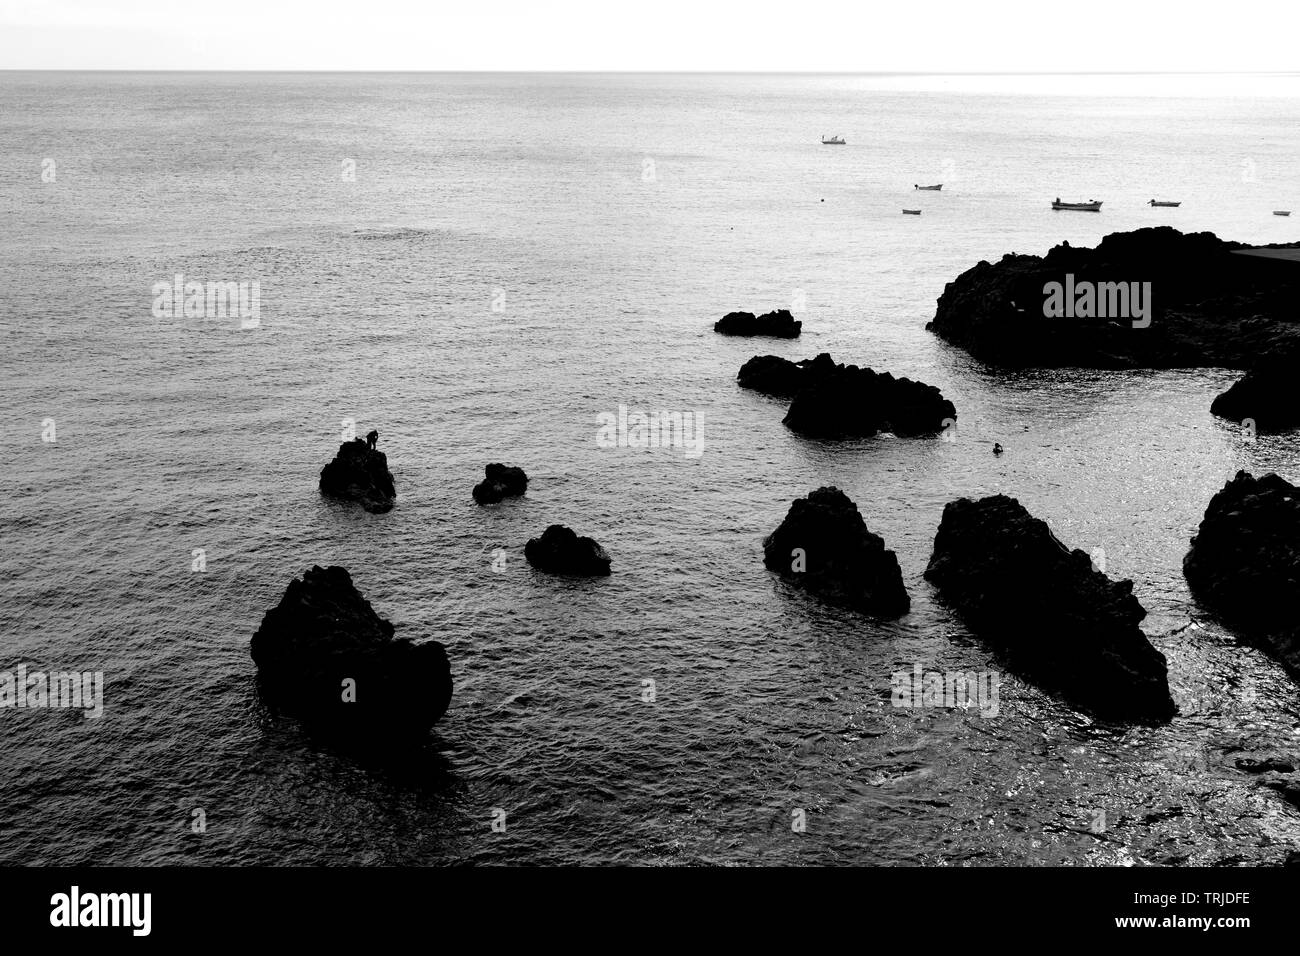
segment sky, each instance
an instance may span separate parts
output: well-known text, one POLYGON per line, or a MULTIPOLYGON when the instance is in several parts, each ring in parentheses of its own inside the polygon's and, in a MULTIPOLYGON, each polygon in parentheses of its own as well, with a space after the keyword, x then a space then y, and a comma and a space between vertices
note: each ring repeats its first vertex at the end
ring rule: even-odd
POLYGON ((0 0, 0 69, 684 71, 912 73, 1297 71, 1300 67, 1300 1, 1258 0, 1237 4, 1160 0, 986 0, 906 2, 802 0, 719 2, 713 0, 381 0, 0 0))

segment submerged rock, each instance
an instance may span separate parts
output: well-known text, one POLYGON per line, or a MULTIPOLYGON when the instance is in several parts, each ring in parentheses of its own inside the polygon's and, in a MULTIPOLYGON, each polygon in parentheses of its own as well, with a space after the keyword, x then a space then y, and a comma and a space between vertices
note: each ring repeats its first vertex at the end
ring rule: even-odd
POLYGON ((1244 376, 1211 403, 1211 413, 1240 423, 1250 420, 1257 433, 1277 432, 1300 428, 1300 349, 1288 347, 1260 357, 1244 376))
POLYGON ((446 712, 452 693, 452 681, 445 646, 435 640, 417 645, 406 639, 394 638, 394 625, 379 616, 354 586, 344 567, 314 567, 290 584, 277 606, 267 611, 249 646, 266 695, 288 712, 334 731, 378 736, 383 739, 420 737, 446 712))
POLYGON ((1300 489, 1274 473, 1258 479, 1241 470, 1211 500, 1183 563, 1183 570, 1194 597, 1222 620, 1278 659, 1293 676, 1300 678, 1300 556, 1300 489))
POLYGON ((762 336, 793 339, 800 335, 802 322, 795 320, 789 310, 780 309, 756 317, 752 312, 735 312, 729 313, 714 324, 714 331, 725 335, 747 337, 762 336))
POLYGON ((938 433, 944 429, 945 421, 956 420, 956 408, 935 386, 852 365, 837 365, 820 357, 804 371, 807 381, 795 396, 783 421, 793 431, 813 438, 847 438, 870 437, 883 431, 900 436, 912 436, 938 433))
POLYGON ((393 475, 388 471, 386 455, 370 447, 360 438, 340 445, 337 455, 320 473, 320 490, 330 496, 358 502, 369 512, 381 513, 392 509, 396 496, 393 475))
POLYGON ((473 499, 480 504, 498 503, 507 497, 522 496, 526 492, 528 480, 523 468, 508 466, 498 463, 492 463, 485 466, 485 480, 476 485, 472 491, 473 499))
POLYGON ((885 549, 883 538, 870 532, 852 499, 835 487, 822 487, 793 502, 785 519, 763 543, 765 567, 833 603, 852 607, 880 617, 893 618, 906 614, 911 607, 895 552, 885 549))
POLYGON ((754 356, 741 367, 737 377, 738 384, 742 387, 778 397, 792 397, 816 375, 834 368, 834 363, 829 353, 821 353, 814 359, 805 359, 797 362, 773 355, 754 356))
POLYGON ((1146 613, 1132 593, 1132 581, 1111 581, 1082 550, 1070 550, 1056 538, 1045 522, 1032 516, 1017 500, 999 495, 976 500, 962 498, 946 505, 925 576, 979 637, 1006 654, 1009 662, 1027 676, 1099 716, 1116 720, 1161 721, 1176 713, 1169 690, 1165 657, 1150 644, 1138 625, 1146 613))
POLYGON ((1106 235, 1095 249, 1059 245, 1043 256, 1009 254, 996 263, 981 262, 947 284, 938 301, 935 317, 925 328, 987 363, 1008 366, 1119 368, 1224 367, 1247 368, 1256 356, 1300 336, 1300 317, 1294 306, 1300 295, 1300 272, 1295 263, 1253 253, 1280 247, 1253 247, 1221 240, 1211 233, 1184 234, 1167 226, 1106 235), (1062 285, 1062 301, 1070 299, 1069 311, 1055 318, 1045 315, 1050 282, 1062 285), (1139 293, 1146 316, 1138 315, 1133 292, 1139 293), (1066 283, 1077 295, 1065 296, 1066 283), (1104 297, 1106 316, 1098 315, 1104 297))
POLYGON ((530 539, 525 546, 525 556, 530 565, 542 571, 558 574, 585 576, 602 576, 611 574, 611 560, 607 552, 590 537, 579 537, 573 530, 561 525, 551 525, 537 538, 530 539))

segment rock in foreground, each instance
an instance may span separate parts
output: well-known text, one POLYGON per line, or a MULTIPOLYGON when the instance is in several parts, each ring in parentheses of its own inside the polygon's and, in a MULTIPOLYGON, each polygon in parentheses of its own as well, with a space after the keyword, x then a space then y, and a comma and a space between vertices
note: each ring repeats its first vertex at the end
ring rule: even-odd
POLYGON ((485 467, 485 480, 476 485, 472 491, 473 499, 480 504, 491 504, 500 502, 507 497, 522 496, 526 492, 528 480, 523 468, 508 466, 498 463, 492 463, 485 467))
POLYGON ((1230 627, 1236 628, 1279 660, 1293 676, 1300 678, 1300 555, 1300 489, 1273 473, 1258 479, 1242 470, 1212 498, 1182 566, 1193 595, 1230 627))
POLYGON ((806 381, 793 400, 783 421, 794 431, 813 438, 860 438, 888 431, 900 437, 940 433, 947 422, 956 420, 956 408, 935 386, 851 365, 835 365, 828 359, 823 363, 820 356, 803 371, 806 381))
POLYGON ((779 527, 763 541, 765 567, 833 603, 851 607, 879 617, 894 618, 907 614, 910 604, 895 552, 886 549, 882 538, 870 532, 855 503, 835 487, 823 487, 794 502, 779 527))
POLYGON ((370 447, 360 438, 340 445, 337 455, 320 473, 320 490, 333 497, 359 502, 368 512, 380 513, 392 510, 396 496, 393 475, 388 471, 386 455, 370 447))
POLYGON ((801 334, 802 321, 796 321, 788 310, 780 309, 756 317, 752 312, 731 312, 714 324, 714 331, 725 335, 746 337, 763 336, 793 339, 801 334))
POLYGON ((981 262, 947 284, 938 301, 935 317, 925 328, 987 363, 1006 366, 1117 368, 1249 367, 1256 356, 1300 335, 1300 317, 1294 305, 1300 295, 1300 271, 1294 262, 1254 254, 1275 247, 1252 247, 1224 241, 1207 232, 1186 235, 1168 226, 1107 235, 1094 249, 1058 245, 1043 256, 1008 254, 995 264, 981 262), (1075 293, 1066 316, 1045 316, 1049 283, 1067 284, 1075 293), (1150 314, 1139 318, 1132 307, 1115 309, 1131 291, 1143 292, 1145 282, 1150 295, 1142 295, 1150 314), (1103 295, 1107 303, 1105 316, 1098 315, 1103 295))
POLYGON ((533 567, 549 573, 582 576, 602 576, 611 574, 611 560, 607 552, 590 537, 580 537, 570 529, 561 525, 550 525, 539 538, 530 539, 525 546, 525 557, 533 567))
POLYGON ((1148 641, 1138 625, 1146 613, 1132 593, 1132 581, 1111 581, 1082 550, 1071 551, 1055 537, 1045 522, 1032 516, 1017 500, 999 494, 978 500, 960 499, 946 505, 925 577, 937 587, 941 596, 986 643, 1006 653, 1009 663, 1050 690, 1061 692, 1070 701, 1106 719, 1158 722, 1176 713, 1169 691, 1165 658, 1148 641))
POLYGON ((445 647, 436 640, 417 645, 406 639, 395 639, 393 625, 379 616, 355 588, 347 571, 340 567, 315 567, 291 583, 277 606, 266 613, 249 646, 266 694, 288 712, 331 730, 375 737, 379 743, 396 738, 411 739, 424 735, 447 710, 453 690, 445 647))
POLYGON ((1286 348, 1261 356, 1244 376, 1213 401, 1210 409, 1213 414, 1239 422, 1251 421, 1257 433, 1286 431, 1300 427, 1300 349, 1286 348))

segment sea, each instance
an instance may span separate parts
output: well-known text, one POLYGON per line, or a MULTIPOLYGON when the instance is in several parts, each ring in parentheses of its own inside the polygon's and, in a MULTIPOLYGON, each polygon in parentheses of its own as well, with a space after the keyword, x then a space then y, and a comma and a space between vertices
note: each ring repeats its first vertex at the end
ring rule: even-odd
POLYGON ((1299 219, 1271 215, 1300 205, 1300 83, 1296 78, 799 75, 8 73, 0 73, 0 415, 7 428, 0 535, 0 670, 102 672, 103 716, 52 708, 0 709, 0 864, 569 865, 1274 865, 1300 844, 1300 813, 1234 765, 1241 755, 1300 752, 1300 693, 1278 664, 1215 624, 1190 598, 1180 564, 1210 497, 1239 469, 1300 479, 1296 435, 1253 437, 1208 412, 1236 371, 1004 371, 984 366, 924 330, 946 283, 977 262, 1160 224, 1249 243, 1297 241, 1299 219), (1132 579, 1150 642, 1166 656, 1178 717, 1158 728, 1099 723, 1021 678, 941 604, 923 576, 945 502, 1008 493, 1117 578, 1132 579), (456 685, 450 709, 417 751, 351 753, 274 710, 259 696, 248 640, 297 575, 337 563, 401 637, 446 644, 456 685), (954 438, 812 441, 782 426, 786 403, 738 388, 736 370, 756 353, 803 359, 818 354, 937 385, 959 410, 954 438), (824 605, 763 568, 762 543, 796 499, 823 485, 843 489, 899 558, 912 612, 890 622, 824 605), (397 507, 381 515, 321 497, 317 476, 344 439, 376 428, 396 481, 397 507), (569 580, 532 571, 522 548, 553 522, 597 539, 613 558, 610 578, 569 580), (997 709, 894 706, 894 676, 919 671, 997 676, 997 709), (699 447, 608 447, 599 428, 619 410, 681 414, 698 428, 699 447), (791 308, 804 327, 795 341, 719 337, 711 325, 726 312, 791 308), (174 283, 237 283, 247 309, 169 309, 174 283), (480 508, 469 493, 493 461, 524 467, 527 496, 480 508), (1055 197, 1105 201, 1101 213, 1052 212, 1055 197))

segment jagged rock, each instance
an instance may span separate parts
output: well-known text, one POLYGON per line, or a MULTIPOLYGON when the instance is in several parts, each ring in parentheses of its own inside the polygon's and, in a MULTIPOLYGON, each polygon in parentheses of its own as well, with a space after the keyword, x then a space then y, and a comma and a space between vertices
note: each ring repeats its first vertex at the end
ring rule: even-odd
POLYGON ((1260 779, 1259 784, 1275 791, 1281 795, 1283 799, 1295 807, 1300 809, 1300 780, 1278 775, 1269 775, 1260 779))
POLYGON ((561 525, 551 525, 537 538, 530 539, 525 546, 525 557, 533 567, 549 573, 584 576, 602 576, 611 574, 611 560, 607 552, 590 537, 579 537, 570 529, 561 525))
POLYGON ((1009 254, 994 265, 984 260, 947 284, 938 301, 935 317, 925 328, 987 363, 1010 366, 1118 368, 1226 367, 1247 368, 1255 357, 1300 336, 1300 315, 1294 307, 1300 292, 1300 271, 1294 262, 1252 254, 1257 250, 1296 248, 1292 246, 1253 247, 1221 240, 1211 233, 1184 234, 1167 226, 1107 235, 1095 249, 1072 247, 1066 242, 1043 256, 1009 254), (1135 328, 1130 318, 1046 318, 1047 283, 1064 283, 1067 273, 1076 282, 1150 282, 1150 326, 1135 328))
POLYGON ((899 436, 912 436, 938 433, 944 429, 946 420, 956 420, 956 408, 935 386, 851 365, 835 365, 819 356, 813 365, 803 371, 807 381, 794 398, 784 419, 786 426, 803 435, 816 438, 847 438, 868 437, 886 431, 899 436))
POLYGON ((420 737, 446 712, 453 691, 445 645, 433 640, 419 645, 395 637, 392 623, 380 617, 354 586, 344 567, 314 567, 290 584, 277 606, 267 611, 249 646, 266 695, 288 712, 334 731, 378 736, 378 740, 420 737), (354 682, 354 700, 346 700, 348 681, 354 682))
POLYGON ((509 466, 498 463, 492 463, 485 466, 485 480, 476 485, 472 491, 473 499, 480 504, 488 504, 497 503, 508 497, 525 495, 528 479, 522 468, 509 466))
POLYGON ((1211 410, 1213 414, 1238 422, 1251 421, 1257 433, 1278 432, 1300 427, 1300 348, 1287 347, 1261 356, 1244 376, 1212 401, 1211 410))
POLYGON ((828 601, 855 608, 880 617, 895 618, 907 613, 910 605, 895 552, 885 549, 883 539, 869 531, 856 505, 840 489, 824 486, 793 502, 785 519, 763 543, 765 566, 828 601))
POLYGON ((320 474, 320 490, 330 496, 360 502, 367 512, 380 513, 392 510, 396 496, 393 475, 389 472, 385 454, 369 447, 361 438, 341 444, 335 458, 323 468, 320 474))
POLYGON ((1194 597, 1224 622, 1277 658, 1292 675, 1300 678, 1300 558, 1300 489, 1274 473, 1258 479, 1241 470, 1211 500, 1182 566, 1194 597))
POLYGON ((1165 658, 1148 641, 1138 625, 1146 613, 1132 593, 1132 581, 1111 581, 1082 550, 1071 551, 1057 539, 1045 522, 1032 516, 1017 500, 999 495, 976 500, 960 499, 946 504, 925 578, 936 585, 943 600, 959 612, 974 633, 1007 655, 1008 662, 1032 679, 1101 717, 1120 720, 1161 721, 1176 713, 1169 691, 1165 658))
POLYGON ((793 339, 800 335, 802 322, 794 319, 789 310, 779 309, 756 317, 750 312, 731 312, 715 323, 714 331, 725 335, 749 337, 764 336, 793 339))
POLYGON ((778 397, 793 397, 812 377, 834 368, 835 364, 828 353, 821 353, 814 359, 805 359, 797 362, 773 355, 755 356, 744 363, 737 376, 738 384, 742 387, 778 397))

